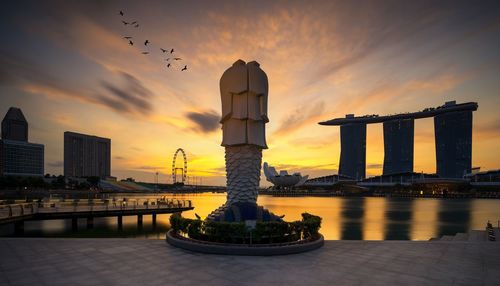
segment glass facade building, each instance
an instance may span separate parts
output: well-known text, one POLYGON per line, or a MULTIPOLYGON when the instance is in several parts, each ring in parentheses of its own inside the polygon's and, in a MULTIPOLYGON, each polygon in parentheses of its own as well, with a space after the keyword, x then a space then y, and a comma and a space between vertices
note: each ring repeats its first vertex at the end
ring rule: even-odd
POLYGON ((0 147, 1 153, 0 157, 2 174, 9 176, 42 176, 44 173, 44 145, 12 140, 0 140, 0 147))
POLYGON ((44 172, 44 145, 32 143, 28 143, 28 123, 20 108, 10 107, 2 122, 2 140, 0 140, 0 175, 13 176, 43 176, 44 172))

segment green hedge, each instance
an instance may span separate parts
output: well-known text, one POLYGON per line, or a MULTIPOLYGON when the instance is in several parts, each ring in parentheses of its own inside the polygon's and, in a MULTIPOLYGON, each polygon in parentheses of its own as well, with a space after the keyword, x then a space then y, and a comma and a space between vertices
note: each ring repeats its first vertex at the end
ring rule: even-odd
POLYGON ((214 242, 227 243, 254 243, 258 244, 292 242, 319 236, 319 231, 321 224, 321 217, 305 213, 302 214, 302 220, 291 222, 257 222, 255 229, 251 230, 242 222, 226 222, 204 221, 197 219, 193 219, 183 218, 179 212, 170 216, 170 223, 172 228, 175 233, 194 239, 214 242))

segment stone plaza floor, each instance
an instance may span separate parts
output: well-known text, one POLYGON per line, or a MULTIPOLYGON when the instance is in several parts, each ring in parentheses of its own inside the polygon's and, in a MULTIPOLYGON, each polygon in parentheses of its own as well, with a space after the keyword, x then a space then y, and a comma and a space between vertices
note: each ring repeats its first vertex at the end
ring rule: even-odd
POLYGON ((26 238, 0 238, 0 285, 208 285, 414 285, 500 285, 500 243, 482 242, 449 242, 445 241, 429 242, 394 241, 326 241, 323 248, 307 253, 284 256, 264 257, 248 257, 209 255, 187 252, 168 245, 164 240, 122 239, 26 238))

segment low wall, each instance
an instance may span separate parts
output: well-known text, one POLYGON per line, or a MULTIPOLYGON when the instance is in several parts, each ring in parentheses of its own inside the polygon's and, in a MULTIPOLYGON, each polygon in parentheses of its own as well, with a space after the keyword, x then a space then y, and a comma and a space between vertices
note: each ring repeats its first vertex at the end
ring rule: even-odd
POLYGON ((232 244, 212 243, 203 241, 199 241, 191 239, 186 239, 176 238, 172 229, 167 232, 166 240, 170 245, 187 250, 209 254, 232 255, 257 256, 261 256, 284 255, 300 253, 317 249, 323 246, 324 242, 324 238, 320 233, 320 237, 316 240, 309 242, 301 242, 293 244, 286 244, 282 245, 278 244, 264 244, 244 245, 232 244))

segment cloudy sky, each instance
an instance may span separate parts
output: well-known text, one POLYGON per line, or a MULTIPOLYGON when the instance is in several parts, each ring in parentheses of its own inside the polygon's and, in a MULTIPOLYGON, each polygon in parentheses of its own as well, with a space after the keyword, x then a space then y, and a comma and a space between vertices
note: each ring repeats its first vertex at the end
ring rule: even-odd
MULTIPOLYGON (((483 170, 500 168, 500 2, 492 1, 247 1, 4 1, 0 13, 0 113, 2 117, 10 106, 21 107, 30 124, 30 141, 45 144, 45 173, 62 174, 63 132, 67 130, 112 138, 112 174, 120 178, 131 176, 139 180, 154 181, 154 171, 159 171, 161 182, 168 181, 173 154, 179 146, 187 151, 189 174, 203 178, 203 184, 224 184, 224 150, 221 146, 219 77, 237 59, 258 61, 269 78, 269 123, 267 127, 268 150, 264 150, 264 160, 275 166, 315 176, 337 173, 340 152, 338 127, 320 126, 317 122, 353 113, 358 114, 386 114, 415 111, 440 105, 450 100, 479 102, 479 109, 474 114, 473 149, 473 166, 480 166, 483 170), (168 69, 161 48, 175 49, 174 56, 183 58, 168 69), (122 20, 139 22, 139 28, 122 25, 122 20), (123 36, 132 36, 135 43, 132 47, 123 36), (142 43, 147 39, 151 42, 147 48, 142 43), (185 65, 189 66, 187 71, 179 71, 185 65)), ((432 119, 422 119, 415 122, 415 171, 435 172, 435 151, 432 119)), ((367 175, 380 175, 383 161, 382 125, 368 126, 367 149, 367 175)))

